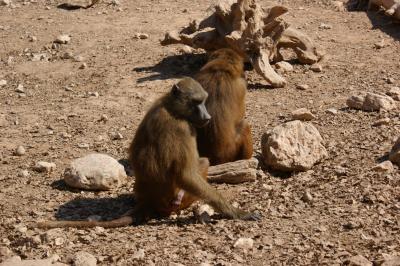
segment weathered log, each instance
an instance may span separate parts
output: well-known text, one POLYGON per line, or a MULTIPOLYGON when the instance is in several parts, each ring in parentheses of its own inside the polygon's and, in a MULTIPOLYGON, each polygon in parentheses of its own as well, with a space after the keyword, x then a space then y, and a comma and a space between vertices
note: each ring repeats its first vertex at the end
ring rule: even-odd
POLYGON ((217 183, 223 183, 236 184, 250 181, 254 181, 256 178, 256 172, 257 172, 256 168, 258 164, 258 159, 252 158, 248 160, 241 160, 227 163, 213 166, 210 166, 208 170, 208 182, 217 183))
POLYGON ((182 29, 179 33, 175 31, 166 33, 165 38, 161 42, 162 45, 178 44, 183 44, 197 48, 201 48, 207 51, 211 51, 223 48, 230 48, 236 51, 244 57, 246 61, 251 63, 258 74, 274 87, 283 87, 286 83, 285 79, 276 73, 269 63, 272 61, 281 61, 283 59, 279 51, 282 48, 290 48, 294 50, 300 62, 306 64, 313 64, 322 58, 311 39, 304 34, 292 28, 279 17, 289 10, 282 6, 275 6, 270 8, 264 9, 257 4, 256 0, 221 0, 214 7, 214 13, 200 22, 196 21, 191 22, 186 28, 182 29))

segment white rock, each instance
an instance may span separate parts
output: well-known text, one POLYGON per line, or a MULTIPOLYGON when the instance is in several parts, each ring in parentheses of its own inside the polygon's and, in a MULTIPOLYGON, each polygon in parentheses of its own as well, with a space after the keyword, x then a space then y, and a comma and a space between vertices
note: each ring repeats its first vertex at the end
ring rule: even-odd
POLYGON ((292 112, 292 119, 297 120, 308 121, 312 120, 316 118, 308 109, 304 108, 300 108, 292 112))
POLYGON ((325 111, 330 114, 335 115, 338 113, 338 110, 334 108, 330 108, 325 111))
POLYGON ((61 44, 65 44, 69 43, 71 39, 69 35, 63 34, 61 35, 60 35, 56 38, 54 42, 57 43, 61 44))
POLYGON ((249 238, 239 238, 234 244, 234 248, 246 249, 250 249, 252 248, 254 243, 253 239, 249 238))
POLYGON ((56 169, 56 165, 55 163, 51 163, 43 161, 40 161, 35 164, 34 169, 35 170, 39 172, 45 172, 49 173, 56 169))
POLYGON ((390 173, 394 171, 394 169, 393 165, 391 161, 385 161, 381 163, 380 163, 372 168, 373 171, 378 172, 385 172, 390 173))
POLYGON ((76 266, 96 266, 97 264, 97 259, 91 254, 87 252, 83 251, 78 251, 74 256, 73 261, 73 265, 76 266))
POLYGON ((25 92, 24 88, 22 84, 19 84, 15 90, 16 92, 20 93, 24 93, 25 92))
POLYGON ((111 135, 111 139, 114 140, 119 140, 123 139, 123 135, 119 132, 113 132, 111 135))
POLYGON ((399 166, 400 166, 400 137, 399 137, 392 148, 389 154, 389 160, 393 163, 399 166))
POLYGON ((61 237, 57 237, 56 239, 55 237, 54 243, 56 246, 60 246, 64 244, 65 243, 65 239, 61 237))
POLYGON ((393 98, 394 100, 399 101, 400 101, 400 88, 398 87, 392 87, 386 94, 393 98))
POLYGON ((132 257, 132 258, 137 259, 144 259, 145 257, 145 253, 143 249, 140 249, 134 253, 132 257))
POLYGON ((22 170, 19 175, 20 176, 26 178, 30 176, 30 174, 28 170, 22 170))
POLYGON ((360 255, 357 255, 350 258, 346 261, 345 265, 350 266, 371 266, 374 264, 364 257, 360 255))
POLYGON ((64 177, 65 182, 72 187, 93 190, 107 190, 119 187, 127 182, 127 176, 123 167, 116 159, 104 154, 89 154, 90 155, 74 160, 69 167, 65 170, 64 177))
POLYGON ((14 256, 9 259, 5 260, 4 262, 0 264, 0 266, 67 266, 69 265, 63 263, 57 262, 60 258, 57 256, 53 256, 47 259, 26 260, 21 260, 20 256, 14 256))
POLYGON ((304 84, 298 84, 296 87, 296 89, 301 90, 308 90, 310 87, 308 85, 304 84))
POLYGON ((2 87, 6 85, 7 85, 7 81, 5 80, 0 80, 0 87, 2 87))
POLYGON ((24 155, 26 152, 25 148, 22 146, 18 146, 15 151, 15 155, 20 156, 24 155))
POLYGON ((310 169, 315 163, 319 162, 328 156, 326 149, 322 144, 322 138, 317 129, 313 125, 296 120, 278 126, 270 131, 263 134, 261 142, 263 156, 265 164, 276 170, 287 171, 305 171, 310 169))
POLYGON ((396 107, 396 103, 395 102, 392 98, 388 96, 371 93, 368 93, 364 95, 363 94, 359 95, 354 95, 348 98, 346 102, 348 106, 348 107, 365 111, 378 111, 382 109, 385 110, 390 110, 396 107))
POLYGON ((214 215, 214 209, 210 206, 207 204, 202 204, 195 209, 195 213, 194 214, 197 220, 202 223, 206 223, 211 221, 211 216, 214 215))
POLYGON ((293 66, 289 63, 285 61, 281 61, 275 64, 275 66, 276 68, 285 72, 290 72, 294 70, 293 66))
POLYGON ((323 23, 321 23, 319 27, 321 29, 332 29, 332 25, 323 23))

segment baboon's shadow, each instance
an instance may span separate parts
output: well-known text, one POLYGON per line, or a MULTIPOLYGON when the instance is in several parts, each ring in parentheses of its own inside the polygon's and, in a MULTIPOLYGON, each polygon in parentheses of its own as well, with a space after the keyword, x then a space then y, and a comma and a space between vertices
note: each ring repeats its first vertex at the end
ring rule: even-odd
POLYGON ((204 52, 204 54, 185 54, 169 56, 164 58, 158 63, 156 65, 147 67, 137 67, 132 70, 136 72, 149 73, 149 76, 138 79, 137 83, 142 83, 148 81, 160 80, 164 80, 172 78, 180 78, 186 76, 193 76, 207 61, 207 56, 204 52))
POLYGON ((87 220, 88 217, 95 215, 101 217, 101 220, 109 220, 117 218, 121 216, 129 210, 133 208, 135 204, 134 198, 132 194, 123 194, 115 198, 108 197, 102 198, 76 198, 60 206, 55 216, 59 220, 87 220))

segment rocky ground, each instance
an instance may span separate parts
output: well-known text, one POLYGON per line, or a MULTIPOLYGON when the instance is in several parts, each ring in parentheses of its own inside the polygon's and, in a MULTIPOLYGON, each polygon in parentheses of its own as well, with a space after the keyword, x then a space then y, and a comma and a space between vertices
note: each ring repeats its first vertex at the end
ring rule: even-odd
MULTIPOLYGON (((378 264, 392 256, 400 256, 400 174, 396 165, 394 171, 378 172, 371 169, 386 158, 399 133, 400 119, 397 107, 389 111, 367 112, 347 108, 346 98, 360 92, 387 93, 393 86, 400 86, 400 26, 380 13, 339 11, 331 1, 295 0, 278 2, 289 8, 289 13, 283 17, 295 27, 308 34, 329 55, 320 73, 293 61, 294 70, 283 74, 289 83, 285 88, 273 89, 263 85, 263 80, 253 72, 248 72, 247 119, 251 122, 256 157, 261 153, 260 139, 264 132, 289 120, 296 109, 307 107, 316 117, 312 122, 323 138, 328 157, 308 171, 286 175, 266 169, 259 171, 256 181, 237 185, 215 185, 230 199, 241 207, 261 213, 263 218, 259 223, 216 219, 204 224, 195 221, 191 210, 166 220, 153 220, 147 225, 114 229, 27 229, 31 222, 48 219, 83 219, 95 215, 105 218, 117 217, 129 209, 133 202, 130 196, 134 180, 130 179, 124 187, 106 192, 94 192, 71 189, 61 180, 64 170, 73 159, 94 152, 106 153, 118 159, 126 158, 126 150, 141 119, 151 103, 183 75, 193 75, 204 62, 204 55, 185 54, 182 46, 161 47, 159 41, 166 31, 186 26, 191 19, 204 17, 213 1, 166 0, 104 1, 90 8, 69 11, 57 8, 60 0, 13 1, 10 5, 0 7, 0 262, 13 255, 26 259, 56 258, 63 263, 79 262, 77 252, 88 252, 101 265, 197 265, 204 263, 215 265, 341 265, 350 259, 357 265, 378 264), (38 161, 53 163, 51 172, 38 172, 33 169, 38 161), (66 44, 53 44, 62 33, 70 36, 66 44), (383 117, 387 119, 380 125, 374 124, 383 117)), ((277 3, 259 0, 263 6, 277 3)))

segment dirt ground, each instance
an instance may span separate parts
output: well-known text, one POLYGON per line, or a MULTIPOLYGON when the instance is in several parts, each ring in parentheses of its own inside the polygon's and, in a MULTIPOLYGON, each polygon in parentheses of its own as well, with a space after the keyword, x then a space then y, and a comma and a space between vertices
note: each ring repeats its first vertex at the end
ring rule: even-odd
MULTIPOLYGON (((260 153, 260 139, 263 132, 288 120, 292 111, 302 107, 310 109, 318 118, 313 122, 323 137, 330 157, 309 171, 285 177, 266 170, 252 183, 216 186, 230 199, 246 209, 260 212, 264 218, 258 222, 249 222, 215 219, 210 223, 202 224, 195 221, 191 210, 169 219, 152 221, 147 225, 115 229, 60 229, 48 230, 24 228, 30 222, 48 219, 84 219, 94 214, 108 219, 124 213, 132 204, 131 194, 134 180, 120 189, 107 192, 95 192, 72 190, 61 181, 64 170, 71 160, 92 152, 106 153, 118 159, 126 158, 126 150, 143 115, 154 100, 169 89, 176 80, 185 75, 193 75, 204 63, 204 55, 184 55, 181 46, 162 47, 159 43, 166 31, 183 27, 192 19, 204 17, 213 1, 165 0, 121 0, 118 5, 105 1, 91 8, 69 11, 57 8, 61 1, 13 1, 14 8, 0 7, 0 79, 8 82, 0 91, 0 247, 24 258, 36 259, 58 254, 62 262, 69 263, 76 251, 87 251, 95 256, 99 265, 193 265, 208 263, 214 265, 340 265, 350 257, 359 254, 371 261, 381 260, 385 254, 400 255, 400 175, 397 167, 392 174, 376 173, 369 170, 383 159, 399 135, 400 121, 398 110, 383 113, 355 111, 346 108, 345 99, 352 94, 361 91, 384 93, 394 86, 400 86, 400 26, 380 13, 337 11, 329 1, 295 0, 278 2, 288 7, 290 12, 283 17, 293 26, 308 34, 330 56, 321 73, 315 73, 306 66, 294 63, 294 71, 284 75, 288 82, 286 88, 274 89, 263 85, 264 81, 252 71, 248 72, 247 119, 251 122, 256 156, 260 153), (49 174, 35 172, 31 169, 37 161, 55 162, 57 166, 55 171, 49 174), (247 251, 232 247, 239 237, 253 238, 255 246, 247 251), (70 43, 52 47, 52 43, 59 34, 70 34, 70 43), (382 117, 390 117, 390 125, 377 127, 371 125, 382 117), (20 144, 26 148, 26 155, 16 157, 13 152, 20 144), (314 199, 308 203, 301 200, 307 190, 314 199), (134 39, 135 33, 147 33, 148 39, 134 39), (303 91, 295 88, 300 84, 307 84, 310 88, 303 91), (383 40, 385 45, 382 49, 376 49, 374 44, 383 40), (338 109, 336 116, 325 111, 330 108, 338 109), (25 93, 15 92, 19 84, 23 85, 25 93), (123 135, 122 139, 112 140, 116 132, 123 135), (69 58, 71 54, 82 57, 77 60, 69 58), (102 115, 107 115, 108 121, 101 121, 102 115), (388 84, 388 78, 392 78, 395 84, 388 84), (320 27, 323 23, 332 27, 320 27)), ((259 0, 263 6, 279 3, 259 0)), ((2 253, 0 262, 7 256, 2 253)))

